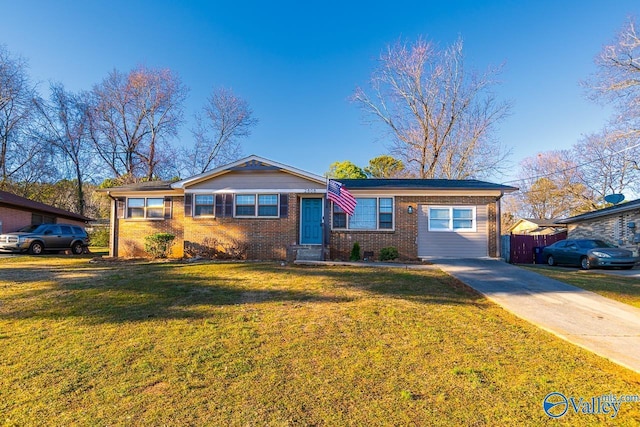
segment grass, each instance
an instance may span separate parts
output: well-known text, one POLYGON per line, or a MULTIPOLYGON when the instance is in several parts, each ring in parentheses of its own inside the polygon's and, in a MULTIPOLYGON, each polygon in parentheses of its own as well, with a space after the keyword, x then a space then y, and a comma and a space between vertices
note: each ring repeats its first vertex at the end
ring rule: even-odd
POLYGON ((583 270, 559 267, 552 267, 544 265, 521 265, 519 266, 554 279, 594 292, 611 299, 615 300, 640 308, 640 279, 633 277, 628 277, 604 273, 600 270, 583 270))
MULTIPOLYGON (((11 425, 447 425, 539 425, 550 421, 542 410, 542 398, 553 391, 584 398, 606 394, 636 394, 640 388, 640 375, 560 340, 520 320, 467 289, 441 271, 334 267, 297 267, 266 263, 89 262, 90 257, 55 256, 39 257, 22 256, 0 259, 0 424, 11 425)), ((569 413, 557 423, 591 425, 612 422, 610 417, 569 413)), ((626 403, 614 422, 624 424, 640 423, 640 403, 626 403)))

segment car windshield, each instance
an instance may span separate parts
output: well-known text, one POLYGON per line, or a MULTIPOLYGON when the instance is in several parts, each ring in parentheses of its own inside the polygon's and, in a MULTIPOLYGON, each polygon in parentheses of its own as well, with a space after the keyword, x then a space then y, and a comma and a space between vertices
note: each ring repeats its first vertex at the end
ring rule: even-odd
POLYGON ((33 224, 28 226, 23 227, 18 230, 20 232, 34 232, 40 228, 45 226, 42 224, 33 224))
POLYGON ((577 243, 579 247, 588 249, 599 248, 614 248, 615 246, 606 243, 606 242, 599 240, 579 240, 575 243, 577 243))

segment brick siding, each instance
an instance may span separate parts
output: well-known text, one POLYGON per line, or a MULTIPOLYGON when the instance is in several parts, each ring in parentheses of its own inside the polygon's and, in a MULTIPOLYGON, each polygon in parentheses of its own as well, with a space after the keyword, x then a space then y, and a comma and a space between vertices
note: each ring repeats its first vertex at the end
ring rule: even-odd
MULTIPOLYGON (((16 209, 0 206, 0 221, 2 222, 2 226, 0 230, 0 233, 8 233, 16 231, 21 228, 30 225, 32 222, 32 211, 29 211, 21 209, 16 209)), ((85 223, 81 221, 77 221, 60 217, 56 217, 56 222, 61 223, 83 226, 84 227, 85 223)), ((46 215, 55 217, 55 215, 48 213, 43 213, 46 215)), ((43 214, 42 212, 34 212, 38 214, 43 214)))
POLYGON ((599 239, 614 245, 637 249, 637 244, 633 244, 634 235, 633 230, 628 227, 629 222, 635 222, 636 226, 636 232, 640 232, 640 209, 582 221, 568 225, 568 239, 575 239, 585 238, 592 239, 599 239))
POLYGON ((289 213, 287 218, 264 219, 256 218, 201 218, 184 216, 184 197, 172 197, 172 219, 158 220, 119 219, 119 245, 118 256, 125 257, 147 256, 144 250, 144 237, 160 232, 170 233, 176 235, 170 256, 175 257, 191 256, 195 253, 202 252, 212 248, 222 252, 229 252, 230 257, 235 249, 245 252, 241 258, 252 259, 286 259, 287 248, 298 241, 298 228, 297 216, 299 199, 296 194, 289 194, 289 213))
POLYGON ((450 196, 427 196, 417 197, 397 196, 395 200, 394 218, 395 222, 395 231, 371 231, 349 230, 341 231, 335 230, 331 232, 330 259, 345 260, 349 258, 354 243, 358 242, 361 249, 361 256, 365 251, 373 253, 373 259, 379 259, 380 249, 392 246, 398 250, 400 259, 407 260, 418 259, 417 251, 418 219, 417 206, 422 204, 431 205, 455 205, 464 206, 487 205, 488 253, 492 256, 497 256, 496 197, 450 196), (414 210, 413 214, 408 214, 408 206, 412 206, 414 210))
MULTIPOLYGON (((199 250, 205 250, 214 246, 221 251, 232 249, 244 250, 244 259, 286 259, 288 248, 299 243, 299 209, 300 197, 296 194, 289 194, 289 206, 287 218, 270 219, 250 218, 196 218, 184 216, 184 197, 172 197, 172 219, 158 220, 118 219, 119 237, 118 256, 125 257, 147 256, 144 250, 145 237, 158 232, 166 232, 176 235, 170 256, 175 257, 191 256, 199 250)), ((441 205, 487 205, 488 253, 497 257, 497 239, 495 197, 442 196, 434 197, 408 197, 400 196, 395 198, 394 219, 395 227, 394 231, 332 231, 330 241, 330 259, 348 259, 354 242, 359 242, 362 252, 369 251, 374 253, 374 259, 378 259, 381 248, 393 246, 397 248, 401 259, 406 260, 417 259, 417 243, 418 219, 417 208, 418 204, 441 205), (408 214, 408 205, 414 206, 414 214, 408 214)))

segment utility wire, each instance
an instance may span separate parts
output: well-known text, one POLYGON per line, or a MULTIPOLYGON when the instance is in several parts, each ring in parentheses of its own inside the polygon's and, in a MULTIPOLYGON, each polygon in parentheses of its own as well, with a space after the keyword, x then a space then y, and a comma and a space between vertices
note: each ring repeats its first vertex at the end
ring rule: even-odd
MULTIPOLYGON (((535 180, 552 176, 582 167, 602 160, 606 158, 615 156, 624 152, 640 146, 640 142, 639 142, 631 146, 626 147, 623 149, 613 153, 601 156, 593 160, 563 169, 556 171, 548 173, 526 178, 522 178, 503 182, 502 184, 507 185, 513 183, 524 182, 528 180, 535 180)), ((634 160, 634 162, 637 167, 637 164, 634 160)))

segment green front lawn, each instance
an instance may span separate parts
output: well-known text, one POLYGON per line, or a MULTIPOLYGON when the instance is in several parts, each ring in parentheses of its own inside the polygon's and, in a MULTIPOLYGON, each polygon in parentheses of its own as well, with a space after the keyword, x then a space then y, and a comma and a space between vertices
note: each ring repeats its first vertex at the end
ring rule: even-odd
MULTIPOLYGON (((551 421, 542 411, 542 399, 553 390, 584 399, 605 394, 638 394, 640 389, 640 376, 521 321, 439 271, 334 267, 297 267, 266 263, 180 263, 88 262, 90 258, 65 256, 39 257, 22 256, 0 259, 0 424, 111 425, 537 425, 551 421)), ((624 403, 614 423, 640 423, 640 403, 624 403)), ((569 413, 560 422, 585 425, 612 422, 610 417, 569 413)))
POLYGON ((640 280, 637 278, 603 273, 602 270, 583 270, 560 267, 552 267, 544 265, 519 265, 522 267, 543 275, 599 294, 608 298, 616 300, 640 308, 640 280))

